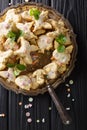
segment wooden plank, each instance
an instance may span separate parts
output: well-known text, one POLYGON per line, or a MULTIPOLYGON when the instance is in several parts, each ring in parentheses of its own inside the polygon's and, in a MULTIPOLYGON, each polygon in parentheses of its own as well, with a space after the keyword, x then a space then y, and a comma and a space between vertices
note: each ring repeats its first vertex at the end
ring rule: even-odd
MULTIPOLYGON (((0 118, 0 130, 7 130, 8 128, 8 98, 7 94, 8 96, 8 91, 1 86, 3 85, 0 85, 0 114, 3 113, 5 114, 5 117, 4 118, 0 118)), ((0 13, 2 11, 7 7, 8 7, 9 2, 6 0, 2 1, 4 0, 0 0, 0 13)))
POLYGON ((7 118, 8 114, 8 105, 7 104, 8 100, 7 96, 7 92, 0 84, 0 114, 3 114, 4 112, 5 116, 6 117, 0 117, 0 130, 7 130, 8 116, 7 118))
POLYGON ((4 0, 0 0, 0 7, 1 11, 7 7, 8 7, 9 3, 9 1, 7 0, 2 1, 4 0))

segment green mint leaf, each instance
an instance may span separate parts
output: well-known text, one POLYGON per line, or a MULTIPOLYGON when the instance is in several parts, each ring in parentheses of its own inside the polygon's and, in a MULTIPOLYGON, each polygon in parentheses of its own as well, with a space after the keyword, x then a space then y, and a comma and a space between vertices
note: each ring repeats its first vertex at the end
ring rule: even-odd
POLYGON ((26 66, 22 64, 17 64, 16 67, 17 69, 22 70, 26 70, 26 66))
POLYGON ((21 29, 19 32, 19 37, 24 35, 24 33, 21 29))
POLYGON ((61 33, 58 37, 57 36, 55 40, 60 44, 64 44, 66 41, 66 37, 62 34, 61 33))
POLYGON ((65 51, 65 46, 63 45, 59 45, 57 49, 58 52, 61 53, 65 51))
POLYGON ((14 70, 14 75, 17 76, 19 75, 21 71, 17 69, 14 70))
POLYGON ((16 33, 12 31, 9 31, 7 35, 7 37, 12 39, 14 42, 16 39, 16 33))
POLYGON ((24 35, 24 32, 21 30, 20 30, 17 32, 9 31, 7 35, 8 38, 11 38, 12 41, 17 41, 17 40, 19 37, 24 35))
POLYGON ((37 21, 39 19, 40 11, 37 9, 33 8, 31 9, 30 10, 30 16, 34 16, 34 17, 37 21))
POLYGON ((34 15, 34 16, 37 21, 39 19, 39 15, 37 14, 34 15))
POLYGON ((8 68, 12 68, 16 66, 15 65, 14 63, 8 63, 7 66, 8 68))
POLYGON ((33 16, 34 14, 34 9, 32 9, 34 8, 30 9, 30 16, 33 16))

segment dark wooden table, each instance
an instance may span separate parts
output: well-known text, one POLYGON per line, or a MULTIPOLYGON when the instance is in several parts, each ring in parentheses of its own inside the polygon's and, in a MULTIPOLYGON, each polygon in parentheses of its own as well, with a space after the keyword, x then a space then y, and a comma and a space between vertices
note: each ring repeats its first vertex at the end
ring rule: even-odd
MULTIPOLYGON (((29 103, 28 100, 29 96, 17 95, 13 92, 5 90, 1 85, 0 88, 0 114, 5 112, 5 117, 3 118, 0 117, 0 130, 87 130, 87 125, 86 121, 87 113, 87 0, 34 0, 37 2, 41 2, 54 8, 64 15, 67 19, 68 18, 74 29, 74 32, 77 34, 78 52, 76 65, 72 73, 69 78, 67 78, 64 84, 62 84, 55 90, 65 108, 69 108, 71 109, 67 111, 71 116, 73 121, 71 125, 67 126, 64 126, 61 121, 57 111, 54 104, 50 98, 50 97, 47 92, 43 95, 39 95, 35 97, 33 97, 32 108, 28 109, 25 110, 24 105, 29 103), (74 84, 70 86, 71 92, 70 90, 71 97, 67 98, 68 91, 67 93, 67 87, 64 85, 70 81, 68 80, 73 80, 74 84), (27 122, 27 118, 25 115, 27 111, 30 111, 32 120, 31 124, 27 122), (21 106, 19 106, 19 101, 23 102, 21 106), (43 117, 45 120, 44 124, 42 121, 43 117), (49 110, 49 108, 50 107, 53 109, 49 110), (38 119, 40 122, 37 123, 38 119), (75 101, 71 101, 74 100, 75 98, 75 101)), ((9 0, 0 0, 0 11, 3 11, 4 8, 8 7, 9 3, 9 0)), ((18 3, 25 2, 22 0, 12 0, 12 4, 16 4, 18 3)))

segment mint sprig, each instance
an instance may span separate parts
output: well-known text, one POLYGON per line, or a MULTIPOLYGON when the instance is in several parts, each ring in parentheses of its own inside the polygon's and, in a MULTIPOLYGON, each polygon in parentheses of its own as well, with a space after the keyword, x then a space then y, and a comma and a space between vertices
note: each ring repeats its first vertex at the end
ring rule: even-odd
POLYGON ((59 53, 60 52, 61 53, 65 51, 65 46, 63 45, 59 45, 57 49, 59 53))
POLYGON ((65 36, 62 34, 60 34, 57 38, 56 36, 56 41, 60 44, 64 44, 66 41, 66 36, 65 36))
POLYGON ((22 64, 18 64, 16 65, 17 69, 22 70, 20 71, 26 70, 26 66, 22 64))
POLYGON ((22 64, 9 63, 7 65, 8 68, 17 68, 17 69, 22 71, 26 70, 26 66, 22 64))
POLYGON ((65 44, 67 39, 65 38, 67 37, 62 34, 61 34, 57 37, 56 37, 55 41, 56 39, 56 43, 57 41, 59 45, 57 49, 58 52, 61 53, 65 51, 65 45, 63 44, 65 44))
POLYGON ((24 35, 24 32, 21 30, 17 31, 19 32, 10 31, 8 32, 7 37, 8 38, 9 38, 13 41, 17 41, 18 38, 24 35))
POLYGON ((30 16, 34 16, 34 17, 37 21, 39 19, 40 11, 37 9, 33 8, 31 9, 30 10, 30 16))

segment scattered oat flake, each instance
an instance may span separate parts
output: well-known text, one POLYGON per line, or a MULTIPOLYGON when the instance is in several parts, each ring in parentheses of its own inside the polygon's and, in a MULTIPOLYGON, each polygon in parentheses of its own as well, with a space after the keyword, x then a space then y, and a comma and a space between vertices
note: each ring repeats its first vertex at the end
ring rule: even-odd
POLYGON ((26 117, 29 117, 30 115, 30 113, 28 112, 26 112, 26 117))
POLYGON ((70 110, 70 107, 67 107, 66 110, 70 110))
POLYGON ((5 117, 5 115, 6 114, 2 113, 1 112, 0 117, 5 117))
POLYGON ((28 100, 29 102, 33 102, 33 98, 31 96, 28 100))
POLYGON ((71 85, 74 83, 73 80, 70 80, 69 83, 71 85))
POLYGON ((67 95, 68 98, 71 96, 69 92, 67 95))
POLYGON ((69 84, 65 84, 66 87, 69 87, 69 84))
POLYGON ((40 123, 40 120, 38 119, 35 121, 38 123, 40 123))
POLYGON ((43 118, 42 121, 42 123, 45 123, 45 118, 43 118))
POLYGON ((22 102, 17 103, 19 104, 20 107, 22 104, 22 102))
POLYGON ((49 106, 49 110, 52 110, 51 106, 50 108, 49 106))
POLYGON ((29 117, 27 120, 28 123, 31 123, 32 121, 31 117, 30 119, 29 117))

